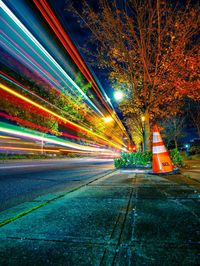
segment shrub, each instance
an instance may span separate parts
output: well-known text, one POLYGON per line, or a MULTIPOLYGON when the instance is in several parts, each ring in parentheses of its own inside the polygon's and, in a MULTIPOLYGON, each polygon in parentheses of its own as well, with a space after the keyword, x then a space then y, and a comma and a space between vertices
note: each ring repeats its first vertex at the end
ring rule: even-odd
POLYGON ((200 146, 192 146, 189 150, 189 154, 191 155, 200 154, 200 146))
POLYGON ((117 159, 114 159, 114 164, 116 168, 129 168, 145 167, 151 164, 152 157, 152 153, 150 152, 138 152, 136 153, 121 153, 121 157, 117 159))
MULTIPOLYGON (((147 152, 128 153, 121 153, 121 157, 117 159, 114 160, 114 162, 115 168, 119 169, 120 168, 129 168, 146 167, 151 165, 152 161, 152 152, 149 152, 145 151, 147 152)), ((174 149, 169 152, 169 155, 174 165, 178 167, 182 167, 183 165, 183 158, 180 153, 177 149, 174 149)))
POLYGON ((169 155, 174 165, 178 167, 182 167, 183 165, 183 158, 180 153, 177 149, 173 149, 169 151, 169 155))

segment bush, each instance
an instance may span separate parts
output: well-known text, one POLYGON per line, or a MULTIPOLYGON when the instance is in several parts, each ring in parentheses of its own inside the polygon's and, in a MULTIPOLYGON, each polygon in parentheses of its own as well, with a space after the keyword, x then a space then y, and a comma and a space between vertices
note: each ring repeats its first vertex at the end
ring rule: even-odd
POLYGON ((180 153, 177 149, 173 149, 169 151, 169 155, 174 165, 178 167, 182 167, 183 165, 183 158, 180 153))
POLYGON ((114 164, 116 168, 130 168, 145 167, 149 165, 151 165, 152 157, 152 153, 150 152, 139 152, 135 153, 121 153, 121 157, 117 159, 114 159, 114 164))
POLYGON ((200 154, 200 146, 192 146, 189 150, 189 154, 191 155, 200 154))
MULTIPOLYGON (((128 153, 121 153, 121 157, 117 159, 114 160, 114 162, 115 168, 119 169, 120 168, 134 168, 151 166, 152 162, 152 152, 149 152, 145 151, 147 152, 128 153)), ((174 165, 178 167, 182 167, 183 165, 183 158, 180 153, 177 149, 174 149, 169 152, 169 155, 174 165)))

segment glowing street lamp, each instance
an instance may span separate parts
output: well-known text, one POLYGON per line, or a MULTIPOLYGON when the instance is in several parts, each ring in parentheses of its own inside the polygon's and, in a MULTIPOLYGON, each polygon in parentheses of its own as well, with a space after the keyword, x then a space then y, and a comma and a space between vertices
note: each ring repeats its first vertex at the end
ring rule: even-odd
POLYGON ((108 123, 114 120, 113 119, 112 117, 105 117, 104 120, 105 123, 108 123))
POLYGON ((142 128, 143 130, 142 131, 143 135, 142 133, 143 137, 143 151, 146 151, 147 146, 146 148, 147 144, 146 146, 146 129, 145 120, 145 116, 143 116, 141 118, 142 124, 142 128))
POLYGON ((114 94, 115 99, 118 100, 122 100, 124 96, 122 92, 120 91, 116 91, 114 94))

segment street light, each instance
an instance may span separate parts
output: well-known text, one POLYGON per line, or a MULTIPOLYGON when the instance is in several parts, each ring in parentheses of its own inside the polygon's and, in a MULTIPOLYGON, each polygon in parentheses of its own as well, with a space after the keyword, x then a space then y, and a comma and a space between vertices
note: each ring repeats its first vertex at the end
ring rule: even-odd
POLYGON ((146 147, 147 149, 146 144, 146 127, 145 120, 145 116, 142 116, 141 118, 142 124, 142 128, 143 142, 143 151, 146 151, 146 147))
POLYGON ((118 100, 122 100, 124 96, 122 92, 120 91, 116 91, 114 94, 115 99, 118 100))
POLYGON ((114 120, 113 119, 112 117, 104 117, 104 122, 106 123, 108 123, 114 120))

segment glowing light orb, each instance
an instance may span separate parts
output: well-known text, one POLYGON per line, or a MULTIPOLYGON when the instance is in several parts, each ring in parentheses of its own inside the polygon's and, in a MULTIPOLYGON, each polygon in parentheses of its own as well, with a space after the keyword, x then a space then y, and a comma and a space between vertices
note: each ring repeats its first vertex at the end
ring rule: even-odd
POLYGON ((114 94, 115 99, 118 100, 122 100, 124 95, 123 94, 121 91, 116 91, 114 94))

